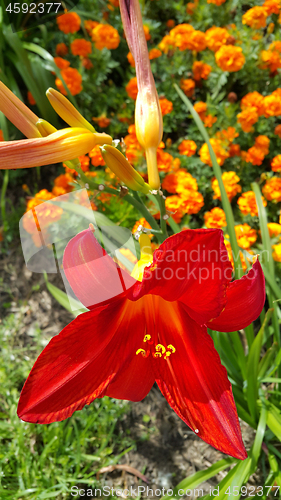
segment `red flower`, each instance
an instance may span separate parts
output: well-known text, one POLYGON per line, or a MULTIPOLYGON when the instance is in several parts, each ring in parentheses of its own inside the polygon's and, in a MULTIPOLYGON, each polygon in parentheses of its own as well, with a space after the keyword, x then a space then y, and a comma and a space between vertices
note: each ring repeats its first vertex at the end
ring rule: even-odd
POLYGON ((231 332, 245 327, 258 317, 264 304, 265 296, 264 279, 260 264, 256 261, 249 273, 239 280, 231 282, 232 269, 223 240, 223 232, 218 229, 187 230, 170 237, 155 251, 152 264, 145 267, 142 281, 137 281, 119 267, 101 247, 90 229, 80 233, 72 239, 66 247, 63 264, 66 276, 75 294, 90 311, 80 315, 51 340, 36 362, 23 388, 18 408, 18 415, 23 420, 36 423, 47 423, 64 420, 97 398, 106 396, 134 401, 142 400, 150 390, 155 381, 172 408, 187 425, 205 441, 223 452, 241 459, 246 457, 230 383, 211 339, 207 332, 207 326, 213 329, 231 332))

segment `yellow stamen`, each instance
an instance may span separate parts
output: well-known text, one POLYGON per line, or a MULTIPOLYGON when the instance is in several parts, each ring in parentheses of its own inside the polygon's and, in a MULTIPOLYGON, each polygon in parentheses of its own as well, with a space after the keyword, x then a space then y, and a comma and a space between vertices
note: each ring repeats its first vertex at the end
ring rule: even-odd
POLYGON ((143 338, 143 342, 146 342, 150 340, 151 339, 151 335, 145 335, 144 340, 143 338))
POLYGON ((139 349, 136 351, 136 355, 141 354, 144 358, 148 357, 149 353, 149 351, 145 351, 144 349, 139 349))
POLYGON ((155 348, 157 352, 161 351, 163 355, 166 351, 166 348, 161 344, 157 344, 155 348))
POLYGON ((176 350, 174 346, 170 344, 167 346, 167 349, 169 349, 173 352, 172 353, 176 352, 176 350))

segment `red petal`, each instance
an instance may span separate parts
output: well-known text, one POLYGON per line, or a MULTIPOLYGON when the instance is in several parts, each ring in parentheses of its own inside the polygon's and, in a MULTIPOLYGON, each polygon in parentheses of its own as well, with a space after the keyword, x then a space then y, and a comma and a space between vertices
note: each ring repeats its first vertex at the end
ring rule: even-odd
POLYGON ((223 241, 223 234, 221 230, 215 229, 196 229, 183 231, 167 239, 154 254, 153 262, 151 266, 145 269, 143 281, 135 285, 128 293, 128 298, 135 300, 147 293, 158 295, 168 301, 181 300, 188 308, 189 315, 201 325, 219 315, 226 304, 226 288, 232 277, 232 268, 223 241))
MULTIPOLYGON (((122 376, 133 359, 137 361, 136 351, 142 344, 145 328, 143 312, 141 302, 135 305, 126 300, 121 300, 80 315, 66 327, 62 331, 59 335, 53 338, 37 360, 23 388, 18 408, 18 415, 23 420, 36 423, 47 423, 64 420, 72 415, 74 411, 82 409, 85 404, 90 404, 95 398, 104 396, 108 385, 114 380, 120 370, 122 376)), ((141 400, 145 395, 142 387, 135 386, 134 394, 131 388, 129 392, 136 400, 138 395, 141 400)), ((139 361, 138 368, 144 368, 139 361)), ((144 384, 148 392, 148 383, 144 384)))
POLYGON ((228 379, 226 370, 221 364, 219 356, 214 347, 212 339, 207 333, 206 327, 201 327, 189 317, 180 303, 164 303, 161 299, 159 318, 159 328, 161 343, 165 346, 172 344, 176 350, 165 361, 164 357, 153 359, 153 364, 157 382, 161 391, 170 405, 185 423, 197 433, 199 437, 219 450, 225 453, 240 459, 245 459, 247 455, 243 444, 236 410, 230 383, 228 379))
POLYGON ((72 289, 77 297, 86 307, 90 308, 98 304, 109 302, 122 294, 135 283, 135 280, 127 273, 121 269, 98 243, 92 231, 88 229, 75 236, 68 244, 65 250, 63 261, 64 271, 72 289))
POLYGON ((253 321, 258 318, 263 308, 265 300, 265 281, 262 269, 258 259, 253 265, 252 269, 248 273, 240 279, 230 283, 227 289, 227 305, 219 317, 206 324, 211 329, 226 332, 230 332, 242 329, 249 325, 253 321))

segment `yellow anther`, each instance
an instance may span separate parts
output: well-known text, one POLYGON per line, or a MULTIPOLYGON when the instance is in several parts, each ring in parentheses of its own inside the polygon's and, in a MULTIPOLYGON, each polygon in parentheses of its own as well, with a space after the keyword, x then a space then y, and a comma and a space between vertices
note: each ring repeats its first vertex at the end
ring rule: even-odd
POLYGON ((161 351, 163 355, 166 351, 166 348, 161 344, 157 344, 155 349, 156 349, 157 352, 161 351))
POLYGON ((150 340, 151 339, 151 335, 148 334, 144 336, 143 342, 146 342, 150 340))
POLYGON ((164 359, 167 359, 171 354, 171 352, 167 351, 166 352, 164 356, 164 359))
POLYGON ((137 356, 140 352, 142 356, 146 358, 147 356, 148 358, 149 352, 150 351, 146 351, 143 349, 138 349, 136 352, 136 354, 137 356))
POLYGON ((155 352, 153 355, 154 358, 161 357, 162 357, 162 354, 159 352, 155 352))
POLYGON ((176 350, 174 346, 170 344, 167 346, 167 350, 168 349, 172 351, 172 353, 176 352, 176 350))

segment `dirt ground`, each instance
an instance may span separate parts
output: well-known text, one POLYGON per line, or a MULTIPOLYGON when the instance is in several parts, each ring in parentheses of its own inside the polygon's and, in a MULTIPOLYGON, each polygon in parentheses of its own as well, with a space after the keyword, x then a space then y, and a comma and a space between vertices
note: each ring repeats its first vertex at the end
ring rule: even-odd
MULTIPOLYGON (((166 490, 175 486, 183 479, 198 471, 203 470, 225 456, 202 441, 188 428, 172 410, 155 385, 149 395, 141 402, 131 404, 131 410, 122 425, 129 426, 132 437, 137 441, 137 449, 126 454, 122 459, 121 463, 129 466, 144 474, 148 481, 147 486, 154 491, 164 488, 166 490)), ((64 326, 72 320, 73 316, 57 303, 49 293, 46 288, 43 275, 31 272, 26 268, 19 243, 10 250, 8 255, 0 256, 0 294, 2 305, 1 317, 11 312, 21 316, 20 325, 18 335, 31 335, 35 328, 39 328, 46 341, 52 336, 58 334, 64 326)), ((102 482, 110 487, 121 488, 135 487, 140 484, 146 484, 139 481, 138 477, 123 470, 117 470, 101 475, 102 482)), ((241 425, 245 444, 248 450, 253 441, 254 433, 243 421, 241 425)), ((209 493, 210 487, 214 488, 227 472, 221 472, 218 476, 200 485, 204 493, 209 493)), ((48 275, 50 281, 62 288, 62 281, 59 275, 48 275)), ((261 484, 257 476, 252 476, 249 484, 256 485, 261 484)), ((156 498, 155 493, 151 493, 145 498, 156 498)), ((187 497, 192 499, 197 497, 193 495, 187 497)))

